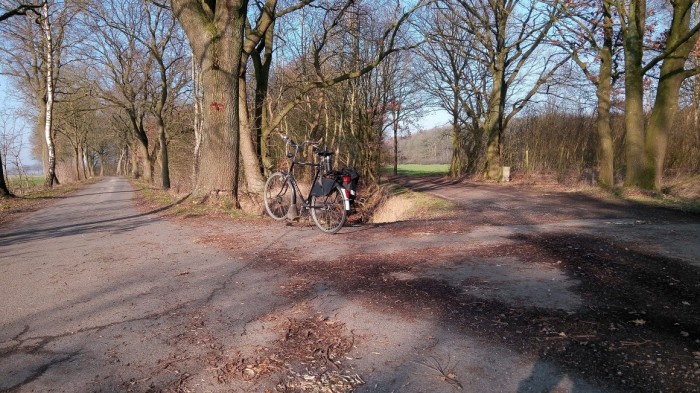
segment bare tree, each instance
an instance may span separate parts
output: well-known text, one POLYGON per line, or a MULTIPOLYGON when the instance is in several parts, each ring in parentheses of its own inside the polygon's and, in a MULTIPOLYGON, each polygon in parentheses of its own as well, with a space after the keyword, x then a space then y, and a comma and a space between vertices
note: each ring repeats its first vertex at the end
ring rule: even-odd
MULTIPOLYGON (((10 8, 4 9, 2 14, 0 14, 0 22, 1 22, 11 17, 19 15, 25 15, 29 11, 34 11, 38 9, 41 5, 27 4, 17 4, 10 8)), ((13 195, 9 190, 5 178, 5 165, 3 162, 1 151, 0 152, 0 197, 12 197, 13 195)))
MULTIPOLYGON (((625 185, 650 189, 660 189, 669 132, 678 109, 679 89, 684 80, 700 72, 698 67, 685 68, 687 60, 699 37, 700 21, 691 21, 692 7, 698 4, 693 0, 671 1, 671 12, 668 30, 662 32, 661 39, 649 41, 647 0, 633 0, 628 2, 615 1, 615 6, 622 19, 622 29, 625 58, 625 126, 626 162, 625 185), (645 77, 661 63, 659 78, 648 127, 645 123, 646 118, 644 109, 645 77), (652 51, 647 48, 658 48, 652 51), (650 52, 655 54, 649 57, 650 52)), ((664 10, 656 8, 652 12, 659 13, 664 10)))
MULTIPOLYGON (((465 76, 465 86, 457 86, 461 89, 477 91, 484 103, 479 120, 479 127, 483 128, 486 140, 486 179, 496 179, 500 178, 501 160, 501 137, 510 120, 514 118, 568 59, 564 54, 543 50, 551 30, 561 13, 554 2, 537 1, 527 5, 517 0, 448 0, 437 2, 437 8, 441 10, 446 23, 451 23, 464 31, 473 45, 469 60, 478 67, 476 75, 482 75, 481 71, 486 71, 488 76, 485 84, 477 80, 469 81, 465 76)), ((463 101, 462 105, 466 110, 473 109, 469 117, 477 116, 477 110, 463 101)))
POLYGON ((54 140, 55 138, 54 131, 52 127, 53 121, 53 111, 55 95, 55 70, 54 49, 54 34, 52 30, 48 2, 44 2, 41 9, 41 14, 40 23, 43 34, 45 47, 44 56, 46 79, 45 102, 46 100, 44 134, 47 146, 48 160, 48 170, 46 174, 45 187, 50 188, 55 184, 59 183, 56 173, 56 153, 54 140))
POLYGON ((386 94, 387 98, 385 110, 385 128, 390 130, 393 141, 393 174, 398 175, 399 147, 399 137, 409 133, 411 127, 415 127, 417 118, 422 117, 425 112, 424 96, 421 86, 417 81, 420 75, 417 69, 418 58, 414 52, 405 51, 392 54, 380 67, 380 71, 383 75, 382 79, 386 80, 385 86, 387 90, 386 94))
POLYGON ((187 81, 185 77, 187 58, 185 51, 186 42, 173 15, 162 7, 156 7, 145 3, 143 7, 148 23, 148 33, 143 42, 155 62, 156 75, 155 80, 157 85, 154 91, 153 107, 152 111, 155 117, 158 131, 159 157, 160 158, 162 187, 166 189, 170 189, 170 177, 167 135, 167 125, 168 113, 172 113, 174 106, 174 98, 183 88, 187 81))
POLYGON ((612 93, 613 87, 623 74, 617 67, 622 62, 617 58, 622 54, 618 49, 620 29, 619 19, 614 17, 613 0, 603 0, 602 4, 592 4, 584 2, 569 2, 561 4, 566 17, 563 23, 555 26, 559 36, 553 41, 563 49, 569 51, 574 63, 578 65, 588 81, 595 86, 597 102, 596 109, 596 128, 598 139, 598 151, 599 185, 605 188, 610 188, 614 186, 614 160, 613 135, 611 123, 612 93))
MULTIPOLYGON (((657 57, 663 59, 659 72, 659 80, 656 90, 654 102, 645 139, 645 170, 641 186, 648 189, 661 190, 664 168, 669 136, 670 132, 678 111, 680 89, 684 80, 700 73, 700 67, 692 64, 687 68, 686 64, 692 52, 697 49, 698 40, 700 36, 700 21, 692 19, 692 7, 698 8, 697 2, 693 0, 677 0, 672 3, 672 13, 671 24, 667 34, 664 49, 657 57)), ((648 69, 656 59, 644 68, 648 69)))
POLYGON ((432 7, 424 22, 424 34, 430 38, 428 44, 421 47, 419 52, 427 66, 420 79, 424 87, 434 98, 438 106, 446 111, 451 117, 451 132, 452 154, 449 172, 451 176, 458 177, 477 172, 477 165, 483 157, 484 113, 487 106, 485 99, 489 74, 483 62, 471 61, 479 55, 474 53, 476 44, 470 42, 476 38, 456 23, 444 23, 446 8, 432 7))
POLYGON ((272 130, 287 124, 303 137, 323 137, 330 145, 342 147, 344 157, 338 157, 349 165, 358 166, 367 182, 378 181, 381 161, 380 156, 383 134, 387 125, 387 110, 390 99, 389 81, 392 76, 385 63, 394 53, 415 48, 420 40, 407 34, 408 21, 426 4, 420 1, 412 7, 404 9, 400 3, 346 1, 329 8, 298 14, 287 34, 297 34, 291 42, 297 45, 288 44, 282 57, 285 64, 277 70, 277 78, 284 83, 279 87, 281 98, 270 110, 269 122, 265 124, 261 143, 269 144, 272 130))
POLYGON ((143 2, 111 1, 97 2, 88 9, 91 18, 87 20, 88 28, 92 31, 94 38, 86 43, 85 56, 90 56, 98 68, 95 73, 97 86, 103 99, 122 110, 127 115, 135 145, 133 162, 139 165, 132 165, 132 177, 143 177, 148 183, 153 181, 153 160, 149 138, 146 128, 145 119, 150 106, 149 95, 155 60, 149 55, 149 49, 142 45, 138 37, 145 37, 144 27, 149 25, 149 21, 141 6, 143 2))

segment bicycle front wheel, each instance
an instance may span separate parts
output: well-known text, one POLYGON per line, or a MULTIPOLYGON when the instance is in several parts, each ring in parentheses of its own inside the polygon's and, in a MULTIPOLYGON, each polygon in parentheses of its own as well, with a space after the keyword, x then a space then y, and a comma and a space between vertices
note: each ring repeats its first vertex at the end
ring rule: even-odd
POLYGON ((343 190, 337 185, 334 190, 327 196, 313 196, 311 202, 312 206, 311 213, 313 220, 320 230, 327 233, 334 233, 338 232, 345 222, 347 218, 347 212, 344 205, 343 190))
POLYGON ((269 177, 265 185, 264 196, 264 204, 267 212, 274 220, 283 220, 286 218, 294 199, 294 190, 289 179, 289 175, 280 172, 276 172, 269 177))

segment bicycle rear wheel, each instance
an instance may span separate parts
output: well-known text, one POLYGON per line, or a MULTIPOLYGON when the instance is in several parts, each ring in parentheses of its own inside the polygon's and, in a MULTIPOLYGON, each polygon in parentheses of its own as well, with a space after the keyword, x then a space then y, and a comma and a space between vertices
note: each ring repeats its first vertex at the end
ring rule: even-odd
POLYGON ((274 220, 283 220, 286 218, 294 198, 294 190, 289 179, 289 175, 280 172, 276 172, 269 177, 265 185, 264 196, 264 204, 267 212, 274 220))
POLYGON ((311 202, 312 206, 311 211, 312 218, 315 223, 323 232, 330 233, 334 233, 338 232, 345 222, 347 218, 347 212, 344 205, 343 190, 337 185, 330 194, 326 196, 313 196, 311 202))

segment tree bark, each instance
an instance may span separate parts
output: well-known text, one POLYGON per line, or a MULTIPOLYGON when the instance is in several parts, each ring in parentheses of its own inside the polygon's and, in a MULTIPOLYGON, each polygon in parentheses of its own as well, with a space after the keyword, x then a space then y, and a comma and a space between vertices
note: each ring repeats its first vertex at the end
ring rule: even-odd
POLYGON ((643 57, 643 39, 645 27, 646 0, 631 0, 626 11, 627 20, 624 24, 623 33, 625 60, 625 157, 626 164, 625 186, 632 187, 642 186, 645 168, 644 145, 645 114, 643 107, 643 82, 644 74, 642 65, 643 57))
POLYGON ((271 160, 267 146, 267 141, 271 131, 269 128, 269 117, 267 109, 268 101, 268 90, 270 73, 272 61, 272 49, 275 23, 272 23, 265 34, 264 45, 264 54, 259 53, 257 49, 251 54, 255 72, 255 82, 254 121, 256 144, 256 150, 259 158, 262 171, 268 170, 271 165, 271 160))
POLYGON ((612 132, 610 121, 612 82, 613 25, 612 22, 612 0, 603 0, 603 44, 600 51, 601 62, 598 81, 596 88, 597 103, 596 128, 599 141, 599 185, 604 188, 612 188, 614 185, 614 150, 612 132))
POLYGON ((153 183, 153 163, 150 157, 148 137, 144 128, 143 119, 144 114, 142 112, 139 118, 135 112, 130 110, 129 115, 132 127, 132 131, 136 144, 133 166, 132 175, 136 178, 141 177, 149 183, 153 183), (140 166, 141 172, 138 171, 139 162, 140 166))
POLYGON ((247 104, 247 97, 245 77, 242 76, 239 81, 239 110, 240 114, 241 152, 241 159, 247 186, 247 191, 253 195, 262 195, 265 183, 260 170, 260 164, 254 143, 255 138, 249 120, 249 116, 247 104))
POLYGON ((48 169, 46 175, 44 186, 47 188, 52 188, 54 184, 58 184, 58 180, 55 173, 56 161, 56 155, 53 135, 52 122, 54 98, 54 70, 53 47, 53 40, 49 18, 48 2, 45 2, 41 9, 41 25, 44 36, 45 44, 45 61, 46 83, 45 100, 46 104, 45 113, 44 133, 48 154, 48 169))
POLYGON ((199 172, 199 162, 201 143, 203 111, 201 81, 201 70, 197 64, 194 54, 192 54, 192 60, 191 69, 193 85, 194 114, 193 119, 194 137, 195 137, 193 153, 193 175, 192 182, 195 183, 199 172))
POLYGON ((485 175, 486 179, 494 180, 498 180, 501 173, 501 148, 502 120, 504 108, 503 95, 505 87, 504 79, 505 58, 497 62, 492 72, 494 78, 488 106, 489 110, 484 126, 484 130, 487 138, 486 153, 486 168, 485 175))
POLYGON ((211 195, 227 195, 233 199, 234 205, 238 206, 238 169, 240 132, 239 113, 239 75, 244 23, 248 5, 246 0, 220 0, 203 2, 194 0, 171 0, 173 11, 185 30, 202 75, 203 103, 203 113, 202 136, 197 176, 194 187, 193 195, 203 197, 211 195))
POLYGON ((166 190, 170 188, 169 156, 168 155, 167 140, 166 127, 164 115, 164 110, 168 95, 168 87, 167 74, 164 63, 162 58, 155 53, 151 53, 157 58, 160 74, 160 89, 158 99, 156 103, 155 114, 158 132, 160 149, 159 154, 161 169, 161 187, 166 190))
POLYGON ((162 118, 158 118, 158 123, 160 150, 161 174, 162 188, 166 190, 171 187, 170 181, 169 162, 168 150, 167 147, 166 130, 164 122, 162 118))

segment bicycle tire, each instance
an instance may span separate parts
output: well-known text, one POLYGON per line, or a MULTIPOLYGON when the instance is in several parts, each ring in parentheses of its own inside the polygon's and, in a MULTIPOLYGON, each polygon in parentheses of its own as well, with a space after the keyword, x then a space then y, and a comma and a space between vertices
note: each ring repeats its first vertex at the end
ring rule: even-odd
POLYGON ((344 202, 343 191, 340 186, 336 186, 332 192, 326 196, 313 196, 311 202, 312 206, 311 211, 311 215, 314 222, 321 231, 328 233, 337 233, 345 223, 347 219, 347 213, 344 202))
POLYGON ((265 208, 269 216, 278 221, 286 219, 293 200, 294 190, 289 179, 289 175, 281 172, 275 172, 266 181, 264 192, 264 202, 265 208))

